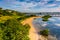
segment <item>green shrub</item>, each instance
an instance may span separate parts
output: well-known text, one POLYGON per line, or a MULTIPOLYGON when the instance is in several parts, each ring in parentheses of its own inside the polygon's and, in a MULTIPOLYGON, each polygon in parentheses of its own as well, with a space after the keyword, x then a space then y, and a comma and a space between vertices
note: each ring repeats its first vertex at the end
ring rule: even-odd
POLYGON ((4 23, 2 24, 1 22, 0 27, 0 39, 3 40, 29 40, 28 35, 30 26, 29 28, 29 25, 24 25, 24 26, 18 22, 18 21, 14 19, 9 19, 11 20, 8 20, 4 23))
POLYGON ((40 34, 44 36, 48 36, 49 34, 49 30, 47 29, 40 31, 40 34))
POLYGON ((50 15, 46 15, 42 17, 42 21, 48 21, 49 17, 50 18, 52 17, 50 15))

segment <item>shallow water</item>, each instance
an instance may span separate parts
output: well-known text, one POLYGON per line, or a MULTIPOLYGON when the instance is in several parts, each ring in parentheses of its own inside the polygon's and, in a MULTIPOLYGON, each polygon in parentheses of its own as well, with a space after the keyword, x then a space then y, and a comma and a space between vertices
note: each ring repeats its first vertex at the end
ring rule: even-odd
POLYGON ((58 37, 57 38, 57 40, 60 40, 60 17, 53 17, 48 19, 50 20, 46 22, 44 22, 43 23, 42 18, 38 18, 34 19, 33 23, 36 29, 37 28, 38 30, 49 29, 50 31, 50 35, 58 37))

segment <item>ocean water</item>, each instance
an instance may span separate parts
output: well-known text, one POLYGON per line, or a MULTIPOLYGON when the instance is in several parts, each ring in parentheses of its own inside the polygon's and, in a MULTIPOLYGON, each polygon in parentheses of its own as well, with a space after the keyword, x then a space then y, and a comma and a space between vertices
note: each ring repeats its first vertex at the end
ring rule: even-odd
POLYGON ((50 33, 50 35, 55 36, 56 36, 57 40, 60 40, 60 17, 51 17, 53 18, 49 18, 48 21, 44 22, 43 20, 42 22, 42 18, 37 18, 33 20, 33 24, 35 27, 36 28, 39 30, 48 29, 49 29, 50 33))

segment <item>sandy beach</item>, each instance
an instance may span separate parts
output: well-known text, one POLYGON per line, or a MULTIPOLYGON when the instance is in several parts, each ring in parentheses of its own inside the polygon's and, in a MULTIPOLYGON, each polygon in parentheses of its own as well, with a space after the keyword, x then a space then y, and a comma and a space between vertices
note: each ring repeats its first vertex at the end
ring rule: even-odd
MULTIPOLYGON (((28 24, 30 25, 29 36, 30 40, 49 40, 47 38, 43 36, 38 34, 38 29, 37 31, 32 23, 34 18, 42 18, 40 17, 31 17, 29 18, 28 18, 22 22, 21 22, 23 25, 28 24)), ((47 37, 52 40, 54 39, 55 40, 56 38, 50 35, 47 37)))
POLYGON ((39 31, 35 30, 34 25, 32 23, 33 19, 36 18, 42 18, 40 17, 30 17, 32 18, 28 18, 22 22, 20 23, 24 24, 22 25, 29 24, 31 28, 30 28, 29 32, 29 36, 30 40, 40 40, 38 39, 42 40, 40 38, 40 36, 37 32, 39 31))

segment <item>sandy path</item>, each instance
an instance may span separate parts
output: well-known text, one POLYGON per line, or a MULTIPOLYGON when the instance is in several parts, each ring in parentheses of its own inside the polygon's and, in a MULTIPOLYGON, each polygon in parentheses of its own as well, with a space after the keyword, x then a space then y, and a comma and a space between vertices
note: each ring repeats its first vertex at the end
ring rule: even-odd
POLYGON ((33 19, 36 18, 41 18, 39 17, 33 17, 29 18, 23 21, 22 23, 23 25, 28 24, 29 24, 31 28, 30 28, 29 32, 29 36, 30 40, 38 40, 39 39, 39 35, 38 34, 36 29, 35 31, 34 25, 32 23, 33 19))

